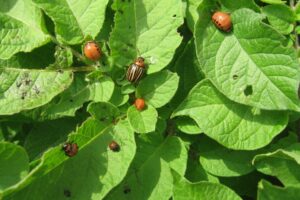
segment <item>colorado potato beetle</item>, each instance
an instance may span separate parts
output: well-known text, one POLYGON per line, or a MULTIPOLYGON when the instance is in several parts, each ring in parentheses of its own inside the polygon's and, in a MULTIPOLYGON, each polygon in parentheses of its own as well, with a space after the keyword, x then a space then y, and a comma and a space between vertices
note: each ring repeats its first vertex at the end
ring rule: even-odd
POLYGON ((140 98, 138 98, 136 99, 134 104, 138 111, 139 110, 143 110, 145 107, 145 103, 144 99, 140 98))
POLYGON ((140 57, 138 57, 130 66, 127 71, 126 76, 128 81, 132 82, 136 82, 141 78, 145 71, 145 65, 144 58, 140 57))
POLYGON ((111 141, 109 145, 110 150, 111 150, 115 152, 116 152, 120 151, 120 147, 118 143, 114 141, 111 141))
POLYGON ((231 19, 230 15, 226 13, 218 11, 216 12, 212 15, 212 20, 216 27, 221 30, 227 32, 229 32, 230 31, 232 26, 231 19))
POLYGON ((92 41, 90 41, 86 43, 84 47, 84 55, 89 59, 93 61, 97 61, 101 56, 101 50, 99 46, 96 42, 92 41))
POLYGON ((75 156, 78 152, 78 145, 76 143, 72 143, 68 142, 69 143, 65 143, 63 146, 63 149, 65 153, 65 155, 70 156, 68 157, 72 157, 75 156))

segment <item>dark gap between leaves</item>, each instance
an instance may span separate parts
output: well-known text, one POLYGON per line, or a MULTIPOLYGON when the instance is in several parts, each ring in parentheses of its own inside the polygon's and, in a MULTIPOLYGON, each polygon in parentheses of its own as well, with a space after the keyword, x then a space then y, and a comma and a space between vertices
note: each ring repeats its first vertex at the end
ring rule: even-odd
POLYGON ((64 191, 64 196, 67 197, 71 197, 71 193, 70 190, 66 189, 64 191))
POLYGON ((123 192, 125 194, 127 194, 131 192, 131 189, 127 186, 125 186, 123 192))

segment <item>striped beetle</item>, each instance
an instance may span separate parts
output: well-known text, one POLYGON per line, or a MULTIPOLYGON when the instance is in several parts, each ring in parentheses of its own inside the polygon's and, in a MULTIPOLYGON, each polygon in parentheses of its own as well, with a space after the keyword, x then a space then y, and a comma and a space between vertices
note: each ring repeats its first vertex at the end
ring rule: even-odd
POLYGON ((138 57, 130 66, 127 71, 126 76, 128 81, 133 82, 137 82, 143 75, 145 71, 145 65, 144 58, 142 57, 138 57))

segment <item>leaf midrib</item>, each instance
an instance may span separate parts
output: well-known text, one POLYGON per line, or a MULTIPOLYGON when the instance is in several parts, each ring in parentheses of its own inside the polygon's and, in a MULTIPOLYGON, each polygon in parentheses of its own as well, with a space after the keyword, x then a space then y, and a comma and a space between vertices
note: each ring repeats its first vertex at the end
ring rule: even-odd
MULTIPOLYGON (((21 181, 14 185, 10 187, 5 190, 6 195, 7 195, 11 194, 14 190, 18 188, 18 190, 19 190, 31 184, 37 177, 33 176, 35 175, 34 173, 40 174, 42 172, 44 172, 42 176, 39 176, 39 178, 44 176, 48 174, 54 170, 55 169, 59 167, 70 158, 66 158, 62 160, 61 161, 59 164, 57 162, 55 166, 54 166, 49 170, 47 170, 43 169, 43 165, 45 162, 46 156, 47 152, 45 152, 38 166, 35 167, 31 172, 27 174, 28 175, 21 180, 21 181), (33 180, 30 181, 30 177, 32 179, 33 177, 33 180), (27 182, 27 179, 29 179, 29 182, 27 182), (39 170, 42 168, 41 172, 39 170)), ((114 125, 108 125, 108 126, 102 129, 99 133, 94 135, 93 137, 89 137, 83 134, 81 134, 79 135, 86 138, 90 140, 89 141, 83 145, 82 144, 82 148, 79 149, 82 149, 87 146, 91 143, 102 134, 104 133, 112 127, 114 125)), ((52 148, 47 151, 49 152, 54 148, 52 148)))

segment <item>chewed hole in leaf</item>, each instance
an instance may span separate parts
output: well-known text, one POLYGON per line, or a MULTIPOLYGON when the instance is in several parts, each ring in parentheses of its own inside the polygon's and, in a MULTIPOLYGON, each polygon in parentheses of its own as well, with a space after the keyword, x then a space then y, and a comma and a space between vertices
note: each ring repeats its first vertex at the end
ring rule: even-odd
POLYGON ((253 94, 253 90, 252 85, 247 85, 247 86, 244 91, 244 95, 247 96, 248 96, 253 94))
POLYGON ((235 74, 231 77, 235 80, 238 78, 238 75, 235 74))

